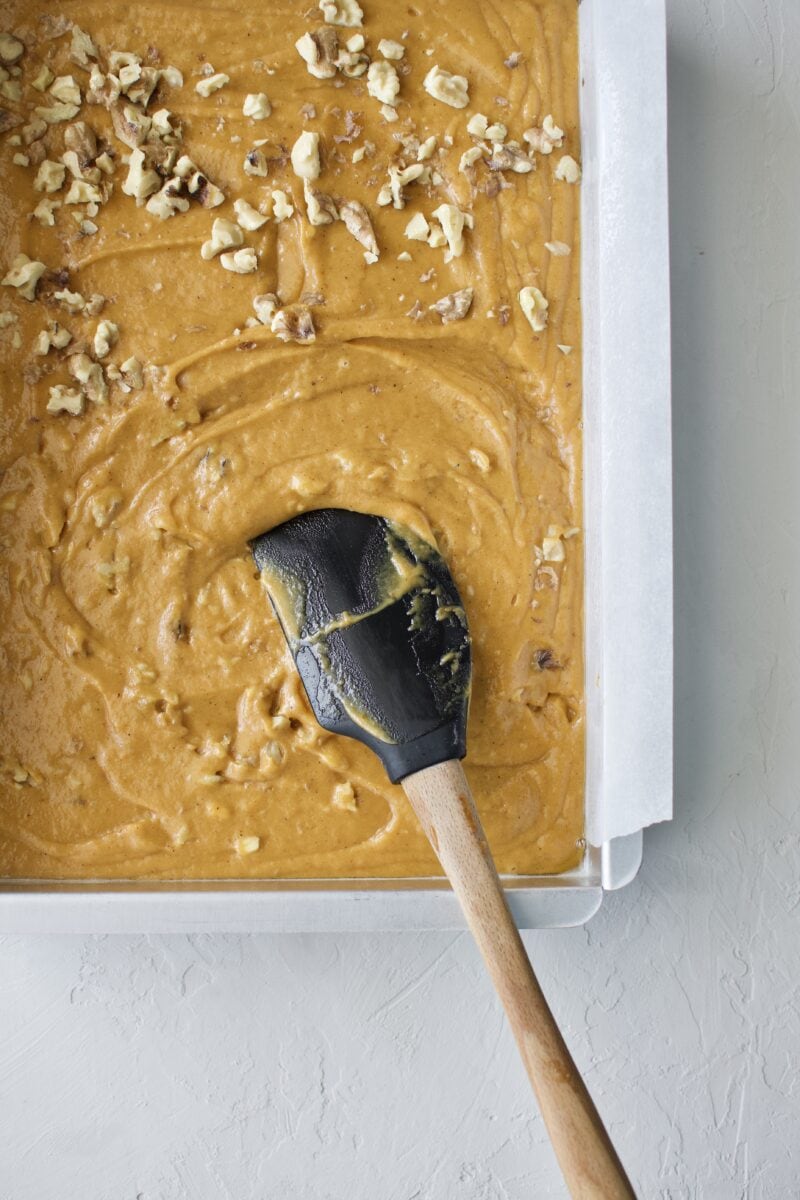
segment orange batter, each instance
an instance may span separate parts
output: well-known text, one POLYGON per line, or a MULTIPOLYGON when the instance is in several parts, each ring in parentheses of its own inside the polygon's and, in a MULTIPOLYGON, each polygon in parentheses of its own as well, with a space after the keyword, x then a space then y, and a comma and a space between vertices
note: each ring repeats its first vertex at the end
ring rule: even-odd
POLYGON ((421 6, 340 0, 300 8, 280 0, 142 4, 0 0, 1 289, 0 659, 3 746, 0 761, 0 876, 15 878, 311 878, 404 877, 437 873, 435 860, 403 797, 364 747, 326 735, 315 723, 245 544, 249 537, 307 508, 339 506, 383 514, 434 540, 452 567, 475 642, 467 769, 501 873, 559 872, 579 861, 583 823, 583 728, 577 7, 575 0, 443 0, 421 6))

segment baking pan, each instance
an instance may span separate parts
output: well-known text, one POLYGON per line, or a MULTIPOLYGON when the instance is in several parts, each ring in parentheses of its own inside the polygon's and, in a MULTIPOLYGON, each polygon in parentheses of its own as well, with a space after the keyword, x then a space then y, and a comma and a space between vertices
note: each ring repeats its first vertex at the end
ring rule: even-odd
MULTIPOLYGON (((587 750, 586 819, 587 849, 580 867, 557 876, 506 878, 511 909, 522 928, 582 925, 598 910, 605 890, 622 887, 635 876, 642 858, 642 825, 663 817, 671 795, 672 743, 672 575, 665 19, 664 0, 580 0, 583 292, 587 750)), ((464 922, 447 884, 437 879, 176 883, 0 883, 0 932, 347 931, 460 928, 464 922)))

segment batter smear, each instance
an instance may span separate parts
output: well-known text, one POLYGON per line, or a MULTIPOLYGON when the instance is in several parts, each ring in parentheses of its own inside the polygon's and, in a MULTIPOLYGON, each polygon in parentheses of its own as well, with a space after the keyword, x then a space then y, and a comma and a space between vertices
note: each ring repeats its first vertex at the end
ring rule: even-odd
POLYGON ((564 871, 582 856, 583 724, 577 8, 576 0, 447 0, 398 7, 385 0, 322 0, 320 6, 243 0, 222 10, 210 2, 145 4, 0 0, 0 351, 0 665, 3 737, 0 752, 0 877, 20 879, 387 878, 439 874, 436 860, 403 797, 365 747, 329 736, 316 725, 249 554, 248 539, 304 510, 337 506, 378 514, 434 543, 449 563, 466 608, 475 653, 467 770, 500 872, 519 874, 564 871))

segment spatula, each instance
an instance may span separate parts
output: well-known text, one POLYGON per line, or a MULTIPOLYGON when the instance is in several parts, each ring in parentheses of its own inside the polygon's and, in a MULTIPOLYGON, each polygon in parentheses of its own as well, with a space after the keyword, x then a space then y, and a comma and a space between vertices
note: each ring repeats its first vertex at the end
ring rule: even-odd
POLYGON ((361 741, 380 757, 392 783, 400 782, 460 902, 508 1017, 570 1193, 577 1200, 614 1200, 635 1195, 542 993, 509 910, 460 761, 465 755, 471 672, 470 639, 464 609, 448 567, 435 548, 408 529, 376 516, 334 509, 307 512, 254 539, 250 545, 318 722, 326 729, 361 741))

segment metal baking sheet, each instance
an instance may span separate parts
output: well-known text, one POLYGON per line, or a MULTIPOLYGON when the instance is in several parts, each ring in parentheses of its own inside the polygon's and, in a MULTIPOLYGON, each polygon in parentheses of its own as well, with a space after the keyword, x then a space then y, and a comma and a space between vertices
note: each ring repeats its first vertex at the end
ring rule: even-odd
MULTIPOLYGON (((584 384, 586 489, 587 637, 587 829, 624 828, 625 834, 588 846, 581 866, 560 876, 517 877, 505 879, 511 909, 522 929, 582 925, 600 908, 604 891, 622 887, 635 876, 642 858, 642 830, 652 811, 664 815, 671 778, 671 499, 669 441, 658 432, 669 428, 669 317, 667 235, 665 0, 580 0, 584 342, 584 384), (607 545, 627 494, 619 479, 619 462, 657 464, 648 474, 645 513, 626 530, 626 577, 634 582, 627 604, 621 606, 608 565, 620 556, 607 545), (606 374, 631 332, 622 323, 630 311, 639 314, 632 354, 650 382, 645 407, 628 396, 623 423, 606 374), (606 271, 608 239, 618 231, 626 248, 638 242, 642 253, 627 271, 606 271), (622 152, 641 165, 642 186, 621 187, 612 168, 622 152), (602 452, 608 429, 613 429, 614 457, 602 452), (629 683, 647 679, 645 694, 629 683), (635 46, 635 69, 627 69, 635 46), (646 719, 638 712, 647 699, 646 719)), ((47 932, 352 931, 459 928, 464 924, 454 897, 441 879, 188 883, 102 883, 56 884, 0 882, 0 932, 47 932)))

